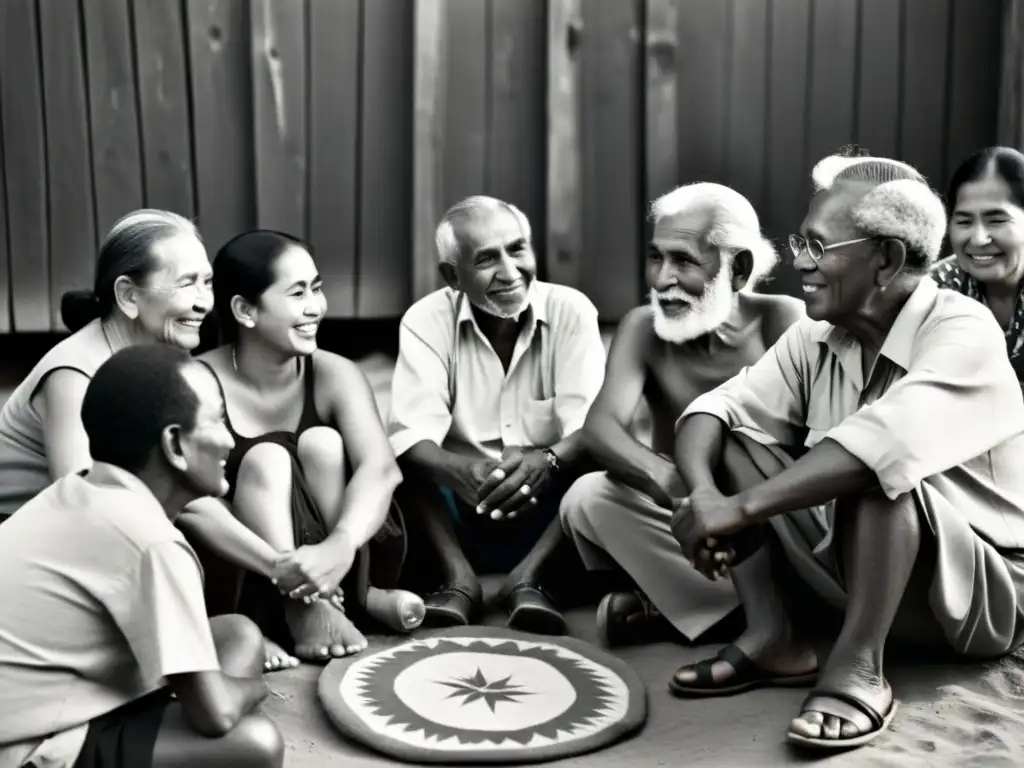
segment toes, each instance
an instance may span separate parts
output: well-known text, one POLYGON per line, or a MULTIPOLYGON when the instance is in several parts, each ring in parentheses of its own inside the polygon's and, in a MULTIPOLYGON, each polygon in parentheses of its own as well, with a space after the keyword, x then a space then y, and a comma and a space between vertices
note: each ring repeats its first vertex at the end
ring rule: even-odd
POLYGON ((346 656, 346 649, 343 645, 335 643, 330 646, 330 655, 336 658, 346 656))
POLYGON ((348 654, 355 654, 360 652, 368 646, 364 643, 360 644, 355 644, 347 646, 346 650, 348 654))
POLYGON ((861 732, 858 726, 853 723, 847 721, 843 721, 840 730, 840 736, 844 739, 849 739, 857 737, 861 735, 861 732))
POLYGON ((806 712, 791 721, 790 730, 796 734, 808 738, 820 738, 822 735, 822 727, 824 718, 822 714, 817 712, 806 712))
POLYGON ((829 739, 838 739, 840 736, 842 721, 837 717, 829 715, 824 718, 822 729, 822 737, 829 739))

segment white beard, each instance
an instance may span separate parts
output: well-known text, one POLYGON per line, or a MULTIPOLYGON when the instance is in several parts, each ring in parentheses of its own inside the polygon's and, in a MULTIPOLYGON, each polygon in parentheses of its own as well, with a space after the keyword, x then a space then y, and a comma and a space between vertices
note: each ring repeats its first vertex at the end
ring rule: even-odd
POLYGON ((700 298, 695 300, 679 288, 670 289, 660 294, 652 289, 650 293, 650 303, 654 318, 654 331, 659 338, 670 343, 681 344, 711 332, 723 324, 734 310, 734 292, 731 284, 732 276, 730 265, 723 264, 714 280, 707 288, 700 298), (682 300, 690 305, 689 309, 677 317, 667 317, 661 306, 661 299, 682 300))
POLYGON ((512 319, 517 321, 523 312, 529 307, 535 281, 531 279, 524 293, 524 298, 517 308, 510 310, 502 307, 489 298, 485 298, 482 304, 478 305, 479 309, 490 315, 503 319, 512 319))

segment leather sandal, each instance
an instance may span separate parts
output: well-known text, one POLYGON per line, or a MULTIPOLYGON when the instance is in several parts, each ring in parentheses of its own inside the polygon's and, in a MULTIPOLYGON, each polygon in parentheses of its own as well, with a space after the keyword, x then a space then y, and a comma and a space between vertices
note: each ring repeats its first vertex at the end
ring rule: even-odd
POLYGON ((479 586, 475 590, 457 585, 448 585, 433 593, 427 595, 424 601, 425 613, 422 627, 441 627, 468 626, 476 617, 483 602, 479 586))
POLYGON ((682 697, 712 697, 732 695, 761 688, 776 687, 800 687, 813 685, 817 678, 818 671, 794 675, 782 675, 764 670, 737 646, 728 645, 712 657, 691 665, 684 665, 669 681, 669 689, 674 695, 682 697), (733 673, 725 679, 716 682, 712 673, 712 666, 719 661, 724 661, 732 667, 733 673), (696 680, 690 684, 680 683, 677 677, 678 672, 691 668, 696 674, 696 680))
POLYGON ((546 591, 538 585, 521 583, 512 588, 502 599, 510 615, 506 627, 537 634, 552 635, 564 635, 568 631, 564 617, 554 606, 546 591))
POLYGON ((843 738, 808 737, 789 730, 787 734, 787 740, 792 743, 807 748, 822 750, 843 750, 863 745, 873 740, 889 727, 897 711, 897 700, 893 699, 886 713, 879 713, 870 705, 851 694, 841 691, 813 690, 808 696, 801 709, 801 715, 807 711, 809 702, 815 698, 830 698, 848 705, 862 712, 871 723, 872 729, 853 737, 843 738))

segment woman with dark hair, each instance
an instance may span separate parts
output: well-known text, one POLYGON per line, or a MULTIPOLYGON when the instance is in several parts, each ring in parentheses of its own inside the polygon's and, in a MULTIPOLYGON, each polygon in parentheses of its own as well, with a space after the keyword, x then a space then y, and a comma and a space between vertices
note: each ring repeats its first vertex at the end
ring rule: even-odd
POLYGON ((36 365, 7 401, 0 413, 0 522, 59 477, 91 466, 88 440, 81 422, 80 411, 86 388, 96 369, 119 349, 138 344, 163 343, 191 351, 199 344, 199 327, 213 306, 211 265, 195 226, 185 218, 167 211, 147 209, 134 211, 116 222, 100 246, 94 290, 66 292, 61 303, 62 320, 73 334, 53 347, 36 365))
POLYGON ((1024 154, 1009 147, 988 147, 973 154, 962 163, 953 175, 946 197, 949 218, 948 235, 953 255, 937 263, 931 275, 940 286, 958 291, 987 305, 1004 331, 1009 358, 1019 379, 1024 383, 1024 261, 1024 154))
MULTIPOLYGON (((204 514, 207 504, 188 510, 181 520, 219 557, 246 568, 236 608, 258 622, 269 640, 282 648, 277 660, 268 656, 267 669, 292 665, 289 650, 302 659, 319 661, 364 650, 367 641, 346 615, 338 598, 341 583, 352 607, 398 631, 407 631, 419 625, 425 611, 421 600, 410 592, 370 589, 365 548, 389 520, 392 496, 402 477, 387 439, 369 383, 354 362, 317 348, 316 334, 327 309, 319 273, 306 245, 286 234, 261 230, 241 234, 221 248, 214 261, 215 306, 224 344, 198 358, 213 371, 223 390, 226 423, 237 444, 225 467, 231 488, 226 498, 235 517, 245 525, 244 533, 215 515, 204 514)), ((211 613, 234 610, 234 605, 211 606, 211 613)))

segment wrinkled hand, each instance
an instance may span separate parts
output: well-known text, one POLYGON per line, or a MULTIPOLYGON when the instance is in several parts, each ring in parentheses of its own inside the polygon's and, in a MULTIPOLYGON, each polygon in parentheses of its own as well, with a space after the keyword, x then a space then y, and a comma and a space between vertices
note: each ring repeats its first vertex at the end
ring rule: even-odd
POLYGON ((306 603, 323 597, 331 597, 335 602, 341 580, 347 575, 355 559, 356 549, 346 544, 326 541, 316 545, 306 545, 284 555, 277 565, 271 579, 281 592, 293 599, 303 599, 306 603))
POLYGON ((546 456, 539 451, 529 451, 521 453, 509 451, 496 472, 491 474, 480 490, 481 502, 477 509, 478 514, 490 514, 491 519, 513 518, 536 507, 539 498, 552 479, 553 470, 546 456))
POLYGON ((709 539, 717 539, 739 531, 744 527, 745 520, 739 502, 735 496, 727 497, 714 487, 696 488, 688 497, 673 500, 674 512, 670 524, 674 536, 680 544, 685 556, 696 563, 697 550, 701 543, 709 539))
POLYGON ((451 475, 447 480, 447 484, 451 491, 463 501, 472 507, 476 507, 482 498, 481 489, 494 471, 499 468, 500 462, 488 459, 477 460, 465 459, 452 470, 451 475))

